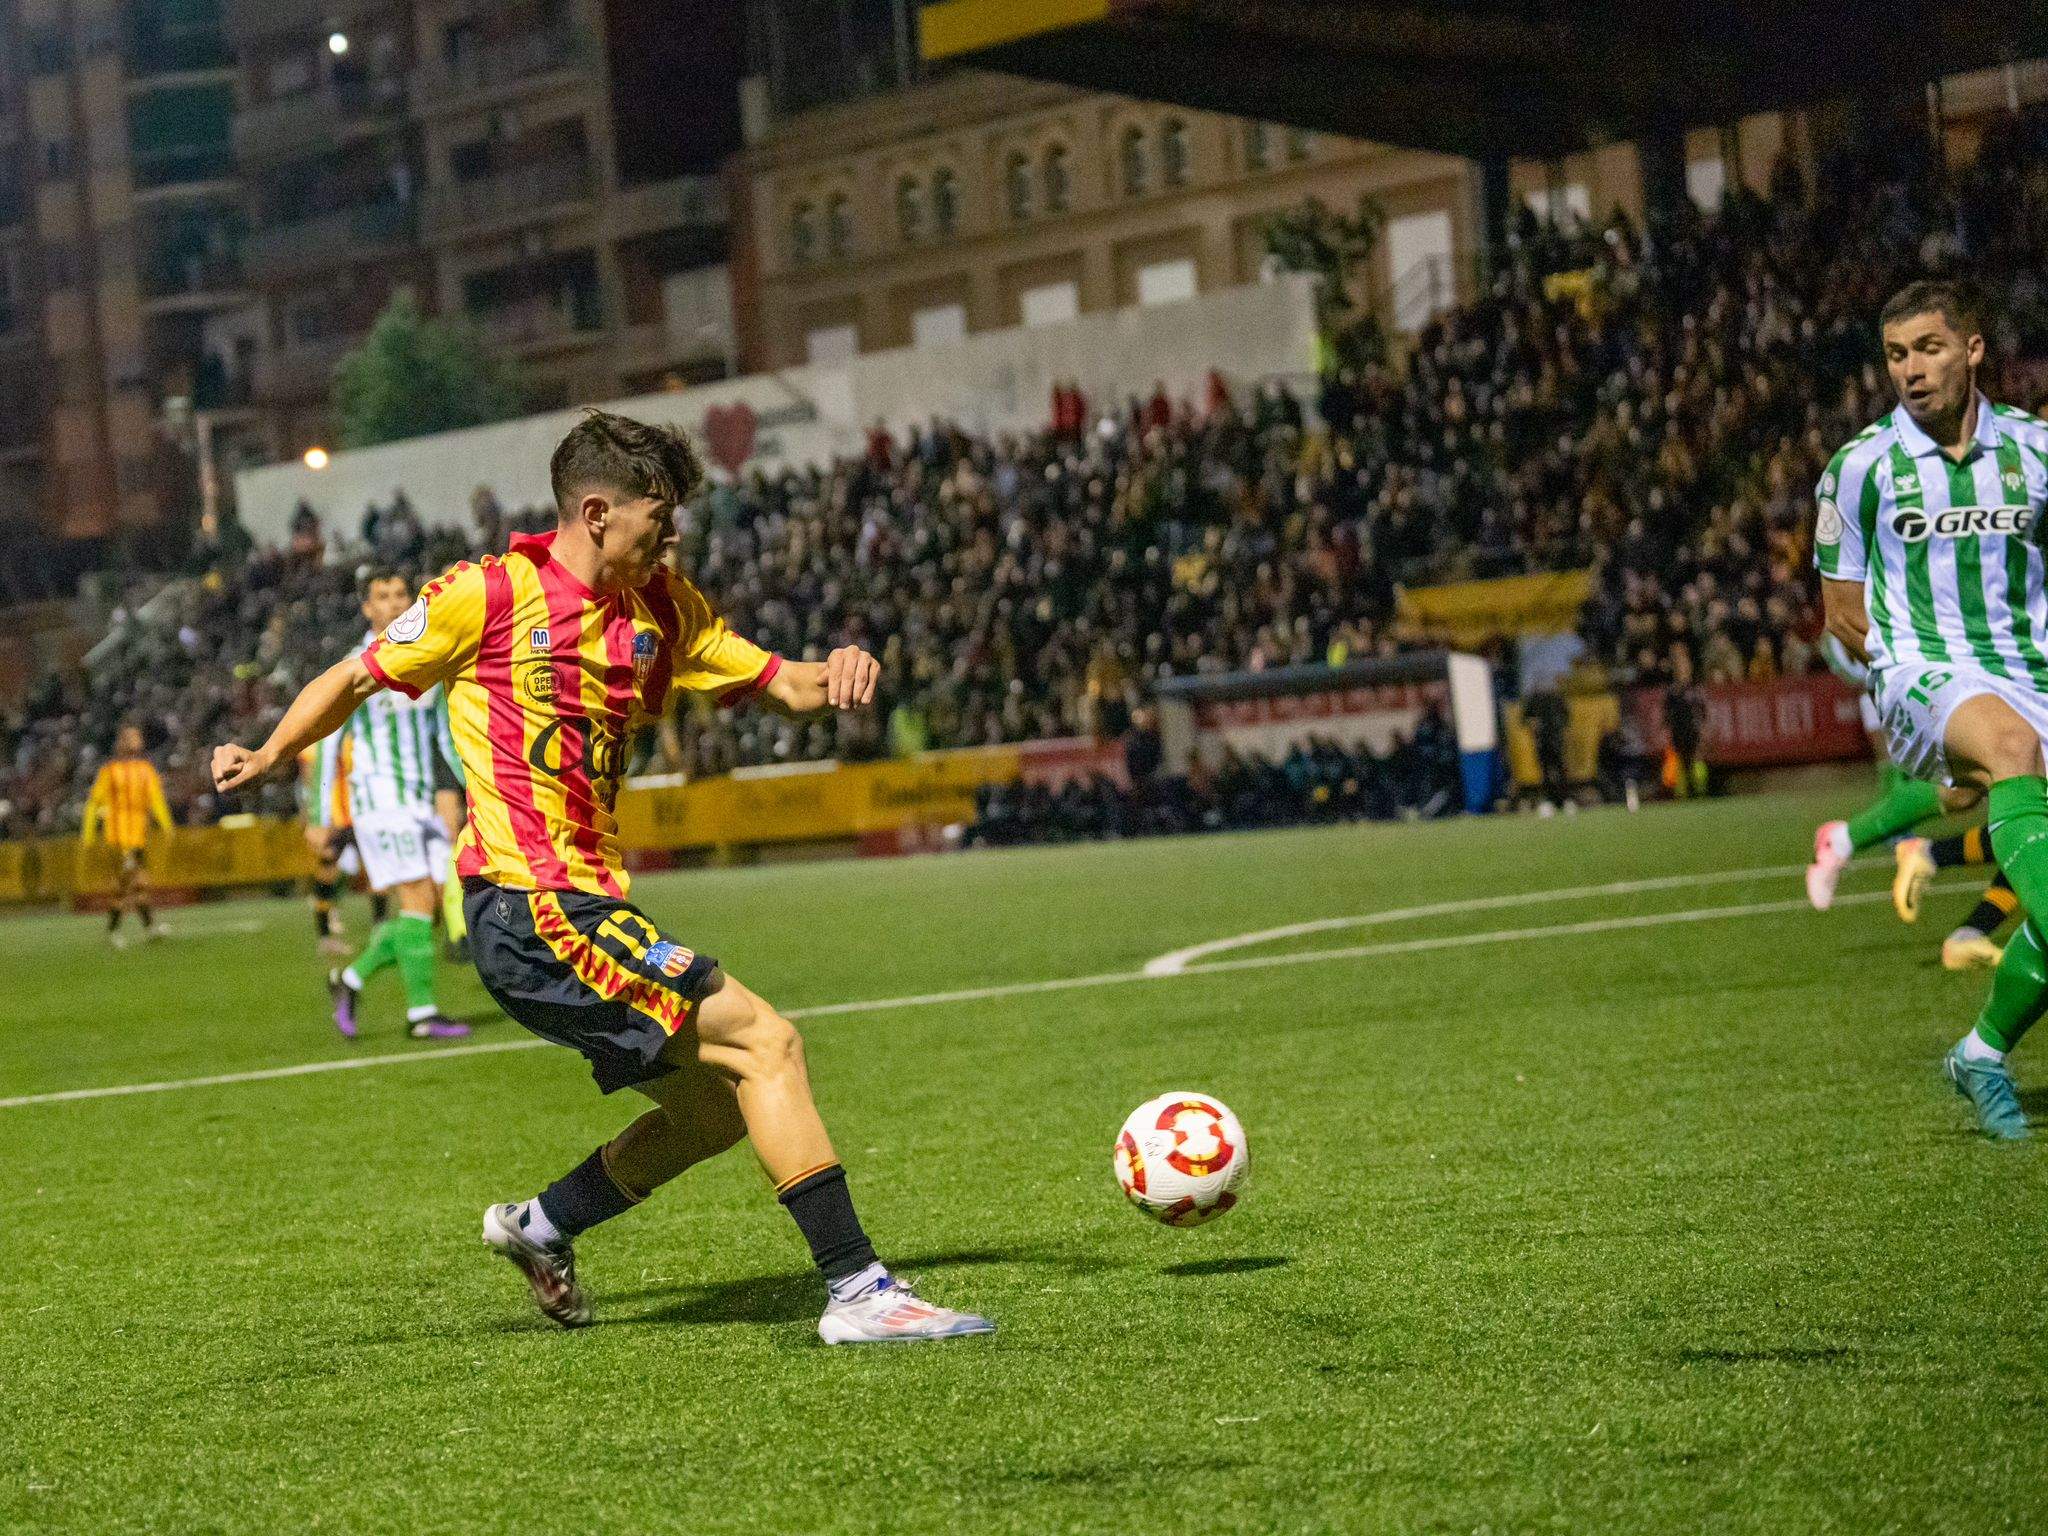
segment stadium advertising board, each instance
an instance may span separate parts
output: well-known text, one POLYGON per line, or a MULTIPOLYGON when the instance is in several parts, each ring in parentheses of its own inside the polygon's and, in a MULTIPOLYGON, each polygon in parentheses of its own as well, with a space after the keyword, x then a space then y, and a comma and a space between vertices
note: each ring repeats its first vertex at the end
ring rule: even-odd
POLYGON ((1168 679, 1159 685, 1162 737, 1168 771, 1183 774, 1197 757, 1212 765, 1228 751, 1278 762, 1299 742, 1319 737, 1384 754, 1411 735, 1431 708, 1445 712, 1456 735, 1467 808, 1478 811, 1490 805, 1500 772, 1499 732, 1490 665, 1481 658, 1456 652, 1434 651, 1371 659, 1335 667, 1310 665, 1255 672, 1168 679))
MULTIPOLYGON (((1698 689, 1701 706, 1701 756, 1716 766, 1752 767, 1781 766, 1868 757, 1870 748, 1859 714, 1859 690, 1828 673, 1763 682, 1707 685, 1698 689)), ((1645 742, 1660 752, 1668 743, 1663 690, 1638 688, 1626 697, 1645 742)))

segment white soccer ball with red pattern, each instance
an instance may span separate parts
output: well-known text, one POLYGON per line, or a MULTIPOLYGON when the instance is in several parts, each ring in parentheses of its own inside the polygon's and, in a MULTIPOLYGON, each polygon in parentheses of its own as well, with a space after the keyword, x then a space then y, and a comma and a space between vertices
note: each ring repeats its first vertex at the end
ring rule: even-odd
POLYGON ((1231 1209, 1237 1202, 1248 1173, 1249 1155, 1245 1133, 1235 1115, 1215 1096, 1198 1092, 1173 1092, 1148 1100, 1128 1117, 1117 1139, 1113 1157, 1116 1178, 1126 1197, 1142 1213, 1165 1224, 1178 1227, 1198 1226, 1231 1209))

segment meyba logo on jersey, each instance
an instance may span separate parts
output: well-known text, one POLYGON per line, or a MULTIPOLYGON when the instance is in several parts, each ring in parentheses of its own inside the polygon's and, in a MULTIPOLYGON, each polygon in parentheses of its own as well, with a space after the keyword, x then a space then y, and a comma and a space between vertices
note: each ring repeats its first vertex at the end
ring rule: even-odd
POLYGON ((549 655, 551 651, 551 640, 549 628, 545 626, 533 626, 530 636, 530 651, 536 655, 549 655))
POLYGON ((2016 536, 2028 533, 2035 520, 2035 511, 2028 505, 1976 506, 1954 506, 1931 514, 1917 509, 1901 509, 1892 514, 1891 525, 1894 534, 1905 543, 1919 543, 1931 538, 1950 539, 1990 535, 2016 536))
POLYGON ((408 644, 419 640, 424 634, 427 624, 427 600, 422 596, 416 600, 387 627, 384 638, 396 644, 408 644))

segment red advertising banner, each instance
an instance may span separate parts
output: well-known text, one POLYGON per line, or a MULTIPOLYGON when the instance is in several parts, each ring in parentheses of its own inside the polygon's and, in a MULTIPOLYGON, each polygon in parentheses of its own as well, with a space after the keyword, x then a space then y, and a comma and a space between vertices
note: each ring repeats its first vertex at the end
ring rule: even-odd
MULTIPOLYGON (((1798 764, 1868 757, 1870 750, 1859 711, 1860 691, 1828 673, 1768 682, 1706 685, 1695 690, 1701 714, 1701 756, 1712 765, 1745 767, 1798 764)), ((1625 701, 1648 746, 1659 754, 1669 742, 1665 719, 1666 693, 1661 688, 1631 690, 1625 701)))

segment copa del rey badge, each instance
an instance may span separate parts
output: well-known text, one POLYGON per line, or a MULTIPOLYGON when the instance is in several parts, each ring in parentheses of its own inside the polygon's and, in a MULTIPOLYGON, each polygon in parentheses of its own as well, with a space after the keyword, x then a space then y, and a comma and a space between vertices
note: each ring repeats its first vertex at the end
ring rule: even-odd
POLYGON ((681 975, 695 959, 694 952, 671 941, 663 940, 650 947, 646 957, 646 964, 672 978, 681 975))
POLYGON ((633 645, 634 668, 636 680, 644 682, 653 663, 657 646, 657 637, 652 631, 640 631, 635 634, 633 645))

